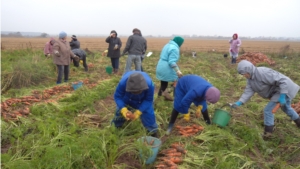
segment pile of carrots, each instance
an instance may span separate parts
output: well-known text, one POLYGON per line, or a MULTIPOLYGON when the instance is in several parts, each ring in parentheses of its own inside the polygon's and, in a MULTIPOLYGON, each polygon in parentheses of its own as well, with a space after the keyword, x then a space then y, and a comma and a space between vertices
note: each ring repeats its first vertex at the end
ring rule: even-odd
POLYGON ((176 127, 180 134, 185 137, 188 137, 196 134, 200 131, 204 130, 204 127, 199 125, 193 124, 194 125, 187 126, 183 127, 185 126, 181 126, 177 125, 176 127))
POLYGON ((276 62, 270 59, 265 55, 261 53, 257 52, 248 52, 238 57, 237 60, 238 64, 241 60, 246 60, 250 62, 254 65, 258 64, 256 63, 260 63, 264 62, 269 64, 270 65, 276 64, 274 63, 276 62))
MULTIPOLYGON (((41 92, 42 91, 33 91, 31 96, 24 96, 17 98, 11 98, 6 100, 1 103, 1 115, 5 121, 16 121, 18 120, 17 116, 26 116, 30 114, 29 106, 33 104, 33 103, 44 102, 51 102, 56 101, 49 98, 54 95, 59 95, 72 92, 74 90, 70 85, 66 86, 59 85, 57 86, 52 87, 54 88, 47 89, 41 92)), ((97 85, 94 83, 89 83, 88 79, 83 80, 83 82, 88 85, 87 86, 91 88, 95 86, 97 85)))
POLYGON ((299 102, 291 105, 291 106, 300 116, 300 100, 299 102))
POLYGON ((158 164, 154 167, 157 169, 177 169, 179 164, 183 162, 183 160, 182 156, 188 152, 184 149, 184 148, 182 144, 177 143, 173 143, 171 146, 171 148, 165 149, 159 152, 160 153, 158 154, 163 156, 158 158, 160 160, 158 164))
POLYGON ((88 66, 88 68, 93 68, 94 66, 94 64, 93 63, 89 63, 88 66))

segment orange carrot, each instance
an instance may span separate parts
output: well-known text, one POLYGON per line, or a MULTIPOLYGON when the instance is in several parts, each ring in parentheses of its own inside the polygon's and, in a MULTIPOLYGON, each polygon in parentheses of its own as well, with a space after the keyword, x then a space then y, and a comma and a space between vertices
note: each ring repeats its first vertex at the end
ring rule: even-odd
POLYGON ((275 114, 276 112, 280 107, 280 103, 277 103, 275 107, 273 108, 272 113, 275 114))
POLYGON ((153 145, 153 144, 155 140, 154 139, 150 141, 149 145, 153 145))
POLYGON ((167 159, 163 159, 164 163, 169 167, 176 165, 173 161, 167 159))
POLYGON ((175 156, 176 157, 180 157, 182 154, 179 152, 175 152, 173 153, 167 153, 166 156, 170 157, 175 156))
POLYGON ((172 157, 168 159, 177 164, 183 162, 183 159, 179 157, 172 157))
POLYGON ((183 153, 181 154, 186 154, 187 152, 185 149, 179 146, 175 148, 177 151, 183 153))
POLYGON ((161 151, 160 153, 163 154, 170 153, 174 153, 178 151, 174 148, 169 148, 171 149, 166 149, 161 151))

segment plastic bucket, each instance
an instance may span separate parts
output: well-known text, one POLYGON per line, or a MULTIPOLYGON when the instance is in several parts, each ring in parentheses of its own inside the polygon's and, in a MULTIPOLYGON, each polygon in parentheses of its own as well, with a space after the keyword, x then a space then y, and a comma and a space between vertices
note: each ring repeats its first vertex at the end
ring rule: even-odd
MULTIPOLYGON (((162 143, 160 139, 154 137, 149 136, 143 137, 142 137, 138 139, 138 141, 144 143, 144 141, 147 141, 149 144, 153 139, 154 141, 152 145, 144 145, 147 146, 151 147, 153 154, 152 152, 152 156, 150 156, 150 157, 146 159, 146 164, 152 164, 155 160, 157 156, 160 146, 161 148, 161 143, 162 143)), ((144 160, 145 160, 143 156, 143 154, 142 150, 139 150, 140 154, 140 157, 144 160)))
POLYGON ((113 74, 112 73, 113 68, 111 66, 107 66, 106 68, 106 72, 109 74, 113 74))
POLYGON ((215 124, 216 124, 221 127, 225 127, 229 122, 231 118, 231 114, 228 112, 224 110, 220 109, 216 109, 214 113, 213 120, 211 121, 215 124))
POLYGON ((75 90, 82 86, 83 84, 83 82, 81 81, 77 82, 73 82, 72 85, 73 89, 75 90))

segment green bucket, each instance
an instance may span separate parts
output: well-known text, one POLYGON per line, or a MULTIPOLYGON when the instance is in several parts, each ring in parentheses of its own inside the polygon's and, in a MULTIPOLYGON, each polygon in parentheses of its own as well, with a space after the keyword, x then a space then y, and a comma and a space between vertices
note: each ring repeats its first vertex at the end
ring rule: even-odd
POLYGON ((111 66, 107 66, 106 68, 106 72, 109 74, 113 74, 112 73, 113 68, 111 66))
POLYGON ((216 109, 214 113, 213 120, 211 121, 215 124, 216 124, 221 127, 225 127, 229 122, 231 118, 231 114, 228 112, 224 110, 220 109, 216 109))

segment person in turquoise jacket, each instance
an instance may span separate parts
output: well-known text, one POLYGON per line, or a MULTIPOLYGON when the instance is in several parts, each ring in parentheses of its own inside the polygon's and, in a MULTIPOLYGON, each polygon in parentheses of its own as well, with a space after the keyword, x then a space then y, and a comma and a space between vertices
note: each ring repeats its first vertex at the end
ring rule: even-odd
POLYGON ((115 114, 115 116, 112 121, 116 127, 121 127, 126 120, 135 120, 139 118, 141 119, 143 125, 147 130, 153 137, 157 137, 157 130, 158 126, 157 125, 153 107, 154 95, 154 91, 155 87, 153 81, 147 73, 138 71, 130 71, 125 73, 121 79, 117 87, 114 95, 114 99, 116 103, 117 107, 115 114), (130 117, 126 116, 129 112, 132 116, 130 117))
POLYGON ((167 100, 173 100, 173 99, 166 90, 167 86, 168 86, 168 82, 172 82, 177 81, 178 78, 182 76, 182 74, 177 64, 178 61, 180 57, 180 46, 183 44, 184 40, 181 36, 177 36, 173 38, 175 39, 169 41, 169 43, 164 46, 160 55, 160 59, 157 65, 156 71, 156 75, 157 79, 159 79, 161 83, 158 95, 159 96, 163 95, 167 100))
POLYGON ((220 92, 218 89, 201 77, 196 75, 185 75, 178 80, 175 90, 175 94, 174 107, 171 116, 167 131, 167 134, 171 134, 170 133, 173 127, 179 112, 183 114, 184 114, 184 119, 187 121, 191 120, 190 119, 190 114, 188 111, 192 103, 197 106, 196 115, 200 117, 200 112, 202 113, 203 117, 207 124, 211 124, 211 122, 208 114, 207 105, 206 101, 211 103, 214 104, 220 99, 220 92))

